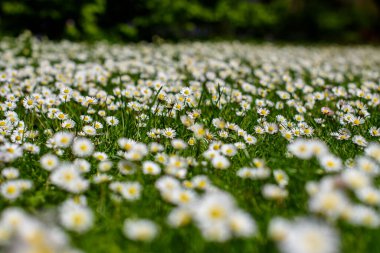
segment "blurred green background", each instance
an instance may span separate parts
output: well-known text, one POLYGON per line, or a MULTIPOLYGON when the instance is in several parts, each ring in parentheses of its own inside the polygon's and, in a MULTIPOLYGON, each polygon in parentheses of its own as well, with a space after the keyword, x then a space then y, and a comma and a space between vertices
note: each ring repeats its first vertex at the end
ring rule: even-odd
POLYGON ((217 39, 235 39, 309 42, 373 42, 378 43, 380 39, 380 1, 374 0, 196 0, 192 1, 182 0, 0 0, 0 36, 9 35, 16 36, 26 29, 32 31, 35 36, 46 36, 51 39, 92 40, 104 39, 112 41, 137 41, 144 40, 148 41, 164 39, 174 41, 183 39, 190 40, 217 39))

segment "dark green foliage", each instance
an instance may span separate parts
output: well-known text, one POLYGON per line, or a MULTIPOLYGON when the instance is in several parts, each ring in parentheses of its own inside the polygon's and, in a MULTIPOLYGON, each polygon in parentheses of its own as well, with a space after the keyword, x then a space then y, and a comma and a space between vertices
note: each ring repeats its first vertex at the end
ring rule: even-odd
POLYGON ((146 40, 150 41, 159 38, 174 40, 185 39, 212 39, 227 38, 276 40, 317 41, 357 42, 378 42, 380 38, 380 5, 374 0, 352 0, 348 1, 334 0, 329 1, 317 0, 164 0, 41 0, 1 0, 0 5, 0 35, 16 35, 27 29, 39 36, 47 36, 54 39, 68 38, 78 40, 94 40, 98 39, 115 40, 146 40))

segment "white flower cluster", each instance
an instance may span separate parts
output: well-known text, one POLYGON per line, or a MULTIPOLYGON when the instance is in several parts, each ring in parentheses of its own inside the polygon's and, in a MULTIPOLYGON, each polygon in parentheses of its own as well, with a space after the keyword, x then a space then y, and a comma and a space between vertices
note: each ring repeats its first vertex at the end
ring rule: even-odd
POLYGON ((8 208, 3 211, 0 220, 0 245, 5 247, 6 252, 18 252, 22 253, 33 252, 59 252, 78 253, 81 252, 71 247, 67 235, 62 230, 55 225, 42 222, 42 221, 24 212, 22 209, 13 207, 14 208, 8 208))
POLYGON ((97 240, 100 233, 121 233, 130 241, 160 242, 168 246, 173 236, 195 238, 185 229, 184 234, 178 230, 192 223, 204 241, 224 242, 238 238, 253 244, 259 239, 261 245, 268 243, 262 230, 269 230, 269 236, 276 241, 281 252, 289 253, 337 253, 341 244, 352 242, 339 239, 338 233, 356 234, 340 225, 375 229, 380 227, 380 193, 378 179, 380 172, 379 116, 380 96, 380 51, 372 46, 342 47, 329 46, 317 47, 258 45, 237 42, 223 43, 146 44, 124 45, 93 43, 54 42, 32 39, 28 43, 31 56, 23 56, 21 43, 5 39, 0 41, 0 204, 3 208, 0 222, 0 245, 8 252, 65 252, 71 249, 62 231, 28 215, 24 209, 37 214, 52 210, 53 220, 59 221, 60 226, 89 245, 88 240, 97 240), (297 215, 302 211, 311 217, 289 220, 274 217, 297 215))

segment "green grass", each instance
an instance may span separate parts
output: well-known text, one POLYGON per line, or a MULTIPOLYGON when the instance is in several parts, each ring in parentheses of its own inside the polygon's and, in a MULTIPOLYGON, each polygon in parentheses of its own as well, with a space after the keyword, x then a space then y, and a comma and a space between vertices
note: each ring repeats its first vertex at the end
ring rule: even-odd
MULTIPOLYGON (((150 110, 151 106, 165 103, 157 98, 157 90, 144 102, 149 108, 138 112, 126 108, 110 111, 103 105, 91 106, 96 110, 106 110, 107 115, 116 116, 120 121, 119 125, 111 127, 97 114, 93 115, 94 120, 103 122, 105 128, 99 131, 101 135, 90 137, 98 151, 106 152, 115 166, 108 173, 116 181, 138 181, 143 187, 142 196, 138 201, 117 203, 112 201, 107 183, 91 185, 84 194, 95 216, 94 226, 84 234, 67 231, 74 246, 86 252, 263 252, 277 252, 276 244, 267 237, 267 226, 274 216, 289 218, 300 216, 313 216, 308 209, 308 195, 305 190, 305 183, 322 179, 327 173, 321 167, 316 159, 305 161, 286 155, 289 142, 278 133, 258 135, 253 132, 259 118, 253 101, 245 116, 237 116, 238 103, 230 101, 230 92, 217 91, 218 100, 212 102, 212 94, 206 88, 206 81, 199 80, 202 84, 201 95, 196 101, 195 108, 186 108, 175 117, 159 116, 150 110), (167 216, 174 206, 163 200, 154 184, 158 177, 143 174, 140 168, 141 163, 136 161, 137 171, 134 175, 121 175, 115 165, 120 160, 117 141, 122 136, 147 144, 154 141, 146 135, 153 128, 171 127, 177 131, 177 137, 187 141, 193 134, 180 122, 180 116, 196 108, 202 112, 197 122, 201 123, 225 144, 244 140, 235 134, 225 139, 216 136, 218 131, 212 124, 212 119, 219 117, 240 127, 257 138, 257 143, 239 151, 231 160, 231 167, 226 170, 216 170, 208 163, 205 167, 200 163, 205 160, 201 154, 208 148, 208 142, 204 139, 182 151, 174 150, 168 139, 162 138, 158 141, 165 146, 164 153, 196 158, 199 164, 188 168, 187 180, 198 174, 206 174, 213 185, 232 194, 239 207, 255 219, 258 227, 258 235, 247 239, 237 238, 221 243, 206 241, 193 223, 183 228, 173 229, 166 223, 167 216), (263 198, 261 189, 267 183, 275 183, 273 177, 263 180, 242 179, 235 174, 238 169, 252 165, 252 158, 263 158, 270 169, 283 169, 289 176, 288 197, 280 202, 263 198), (127 239, 122 232, 124 219, 133 218, 149 218, 160 226, 160 232, 157 238, 150 243, 138 242, 127 239), (137 117, 143 113, 147 115, 146 126, 139 127, 137 117), (226 103, 217 105, 224 98, 226 103)), ((137 59, 151 67, 170 74, 164 63, 183 76, 179 83, 184 87, 197 78, 195 73, 179 64, 181 55, 192 56, 197 63, 206 65, 210 71, 216 71, 209 61, 210 57, 226 63, 231 59, 241 61, 239 68, 231 70, 237 76, 225 78, 225 86, 242 91, 239 80, 248 82, 267 91, 266 98, 275 103, 280 101, 275 91, 286 89, 285 82, 274 78, 271 82, 272 88, 261 86, 259 77, 254 71, 263 68, 264 64, 270 62, 266 56, 288 57, 291 64, 309 55, 314 65, 309 69, 298 71, 280 61, 279 65, 272 61, 273 65, 284 69, 270 72, 266 74, 279 77, 287 73, 295 79, 300 78, 310 85, 317 78, 310 73, 318 67, 315 54, 327 54, 322 60, 331 60, 335 73, 343 74, 343 82, 336 82, 327 76, 323 79, 331 85, 345 87, 352 82, 360 86, 366 81, 379 80, 362 76, 363 71, 380 72, 379 50, 375 48, 343 48, 335 47, 325 48, 275 47, 271 53, 272 46, 207 44, 198 52, 193 44, 153 46, 136 45, 130 46, 132 54, 139 56, 144 55, 149 59, 137 59), (341 56, 351 68, 355 61, 341 52, 356 55, 359 63, 352 72, 338 69, 339 65, 335 58, 341 56), (248 73, 240 74, 238 69, 249 68, 248 73), (157 59, 153 58, 155 51, 163 55, 157 59), (266 51, 256 60, 251 57, 260 55, 260 50, 266 51)), ((42 131, 49 128, 56 132, 62 130, 59 119, 48 119, 44 113, 26 111, 20 102, 15 111, 25 123, 26 129, 39 131, 39 136, 31 142, 41 147, 39 155, 25 154, 10 164, 0 163, 1 167, 11 166, 20 169, 20 178, 32 180, 34 187, 15 201, 0 198, 0 210, 13 206, 18 206, 38 218, 42 212, 56 212, 58 206, 72 195, 49 183, 49 173, 41 168, 39 161, 41 155, 53 151, 44 145, 48 138, 42 131)), ((65 47, 59 43, 31 41, 41 49, 34 51, 34 56, 25 58, 18 56, 19 46, 1 41, 0 58, 4 58, 7 51, 15 59, 25 59, 26 63, 14 64, 14 69, 21 71, 26 66, 32 66, 35 77, 30 77, 36 84, 32 92, 22 90, 21 97, 37 91, 43 86, 34 80, 42 75, 37 70, 41 60, 51 56, 50 64, 61 72, 65 69, 58 65, 60 61, 67 65, 63 57, 68 55, 75 67, 69 71, 74 73, 85 64, 99 64, 104 67, 106 60, 113 59, 117 62, 129 58, 125 51, 117 52, 122 46, 106 46, 107 50, 102 52, 99 45, 92 46, 69 44, 65 47), (88 56, 88 60, 82 61, 75 58, 80 52, 88 56), (114 48, 113 56, 108 54, 114 48)), ((340 98, 334 97, 329 101, 317 101, 314 107, 304 114, 305 120, 315 131, 312 138, 322 139, 329 147, 331 152, 344 160, 363 154, 363 149, 350 140, 338 141, 330 134, 342 127, 336 118, 329 118, 321 114, 321 106, 329 106, 335 110, 338 99, 349 101, 359 100, 368 105, 368 100, 355 97, 340 98), (319 117, 326 119, 324 128, 313 120, 319 117)), ((334 224, 340 234, 341 252, 380 252, 380 230, 353 226, 343 221, 339 221, 334 224)), ((104 85, 94 81, 95 86, 111 95, 115 87, 125 88, 127 84, 137 85, 139 80, 158 80, 158 74, 139 67, 135 74, 130 63, 129 69, 121 70, 113 67, 104 85), (110 80, 129 75, 130 81, 113 84, 110 80)), ((353 136, 360 133, 368 141, 378 141, 378 137, 371 136, 367 130, 372 126, 379 127, 380 119, 379 106, 368 106, 370 117, 359 127, 345 126, 351 130, 353 136)), ((78 124, 72 132, 79 133, 85 124, 79 116, 85 114, 88 108, 73 101, 61 104, 57 107, 78 124)), ((296 110, 285 105, 284 109, 269 108, 271 112, 267 118, 267 122, 275 122, 277 114, 293 121, 296 110)), ((97 161, 93 158, 88 158, 91 164, 91 171, 84 176, 89 179, 97 173, 97 161)), ((44 85, 57 94, 57 75, 44 85)), ((59 159, 63 161, 72 161, 75 157, 68 148, 59 159)), ((298 101, 305 102, 305 94, 303 88, 296 91, 298 101)), ((127 103, 137 98, 116 97, 114 102, 127 103)), ((78 90, 83 95, 89 94, 88 85, 78 90)), ((317 91, 327 91, 327 86, 311 86, 317 91)), ((9 65, 4 61, 0 67, 0 75, 9 65)), ((250 95, 244 92, 254 100, 263 98, 259 94, 250 95)), ((154 160, 154 155, 148 154, 143 160, 154 160)), ((374 177, 374 183, 377 188, 380 181, 374 177)), ((10 82, 2 81, 0 86, 7 86, 10 82)), ((5 118, 5 113, 0 111, 0 120, 5 118)), ((74 80, 67 80, 66 85, 71 86, 74 80)), ((175 87, 169 80, 164 85, 175 87)), ((20 87, 20 83, 15 82, 12 87, 20 87)), ((378 94, 379 90, 373 89, 371 94, 378 94)), ((0 101, 4 102, 6 97, 2 94, 0 101)), ((26 78, 16 77, 20 81, 26 78)))

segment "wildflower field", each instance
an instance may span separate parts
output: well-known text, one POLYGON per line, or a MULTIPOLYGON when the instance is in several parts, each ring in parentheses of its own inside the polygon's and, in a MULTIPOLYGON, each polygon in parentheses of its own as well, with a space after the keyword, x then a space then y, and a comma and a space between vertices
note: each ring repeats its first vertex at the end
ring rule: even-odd
POLYGON ((0 252, 32 253, 59 252, 271 252, 298 253, 380 252, 380 191, 379 187, 380 163, 380 49, 372 46, 280 46, 268 44, 257 45, 237 42, 161 44, 129 44, 54 42, 20 37, 0 40, 0 252))

